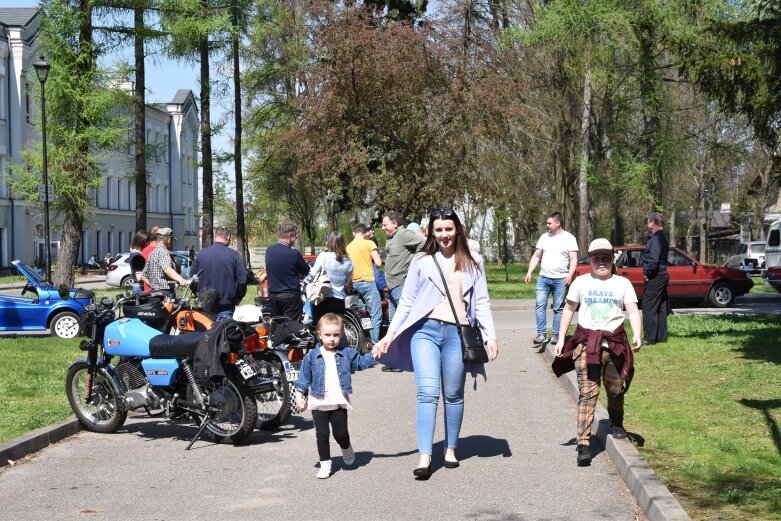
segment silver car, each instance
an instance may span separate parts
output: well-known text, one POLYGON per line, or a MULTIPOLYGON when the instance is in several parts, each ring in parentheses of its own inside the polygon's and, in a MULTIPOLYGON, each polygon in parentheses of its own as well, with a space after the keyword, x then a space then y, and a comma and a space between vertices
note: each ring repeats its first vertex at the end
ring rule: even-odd
MULTIPOLYGON (((130 253, 123 253, 116 258, 108 267, 106 278, 106 284, 115 287, 131 287, 133 283, 131 276, 131 269, 128 260, 130 253)), ((186 253, 176 252, 171 252, 182 276, 189 279, 190 267, 192 262, 186 253)))
POLYGON ((765 251, 766 243, 763 241, 752 241, 752 242, 740 244, 736 253, 728 258, 724 267, 729 267, 743 269, 752 273, 759 273, 765 269, 765 251))

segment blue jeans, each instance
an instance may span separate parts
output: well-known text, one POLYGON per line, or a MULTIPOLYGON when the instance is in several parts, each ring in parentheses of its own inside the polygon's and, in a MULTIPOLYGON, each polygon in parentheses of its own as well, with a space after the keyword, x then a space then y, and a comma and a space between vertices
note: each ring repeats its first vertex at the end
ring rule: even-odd
POLYGON ((404 286, 403 281, 402 283, 390 290, 388 296, 388 307, 389 321, 392 321, 395 311, 398 306, 404 286))
POLYGON ((456 448, 463 418, 464 406, 465 369, 460 340, 456 326, 428 318, 418 323, 411 339, 411 354, 415 375, 417 395, 416 406, 416 429, 420 454, 431 455, 437 410, 440 392, 444 397, 445 441, 447 449, 456 448))
POLYGON ((536 329, 538 334, 547 334, 546 307, 549 295, 552 293, 553 302, 552 303, 553 314, 552 335, 556 337, 559 333, 562 310, 563 311, 566 289, 564 282, 564 278, 556 279, 540 276, 536 285, 536 329))
POLYGON ((374 281, 370 282, 357 282, 353 283, 353 287, 365 304, 369 309, 372 325, 370 335, 372 344, 379 342, 379 331, 382 318, 381 297, 374 281))

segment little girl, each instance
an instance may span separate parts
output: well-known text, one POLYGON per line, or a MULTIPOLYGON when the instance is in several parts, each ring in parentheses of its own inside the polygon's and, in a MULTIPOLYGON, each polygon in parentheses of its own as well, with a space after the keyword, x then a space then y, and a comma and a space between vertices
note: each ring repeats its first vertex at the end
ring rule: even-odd
POLYGON ((348 397, 352 393, 351 373, 357 370, 365 370, 376 363, 371 352, 362 355, 353 348, 340 346, 343 323, 342 317, 333 313, 327 313, 320 318, 317 325, 317 333, 320 343, 304 357, 296 387, 295 397, 298 408, 302 411, 309 407, 314 421, 320 465, 316 478, 325 479, 331 475, 330 442, 329 424, 333 430, 334 438, 342 449, 344 465, 354 465, 355 457, 350 441, 347 422, 347 409, 352 408, 348 397), (311 395, 307 402, 307 394, 311 395))

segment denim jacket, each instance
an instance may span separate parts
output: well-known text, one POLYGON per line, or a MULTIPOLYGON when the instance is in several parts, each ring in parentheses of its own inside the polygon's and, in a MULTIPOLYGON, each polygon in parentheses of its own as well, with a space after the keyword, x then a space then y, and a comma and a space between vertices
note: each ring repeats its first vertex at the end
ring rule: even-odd
MULTIPOLYGON (((299 375, 295 385, 297 390, 306 396, 310 389, 313 396, 320 398, 324 397, 325 387, 325 363, 321 352, 322 346, 319 344, 304 357, 299 375)), ((376 363, 371 351, 362 355, 354 349, 349 347, 341 347, 336 350, 335 358, 341 390, 345 394, 352 394, 351 373, 360 370, 367 369, 376 363)))

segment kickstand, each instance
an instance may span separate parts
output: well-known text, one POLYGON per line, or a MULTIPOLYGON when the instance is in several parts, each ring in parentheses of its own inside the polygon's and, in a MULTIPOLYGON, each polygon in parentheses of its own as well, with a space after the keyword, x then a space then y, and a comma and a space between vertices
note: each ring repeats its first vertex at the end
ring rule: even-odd
POLYGON ((191 447, 197 440, 208 425, 211 420, 208 414, 206 414, 203 419, 197 432, 195 436, 188 445, 185 450, 189 450, 191 447))

